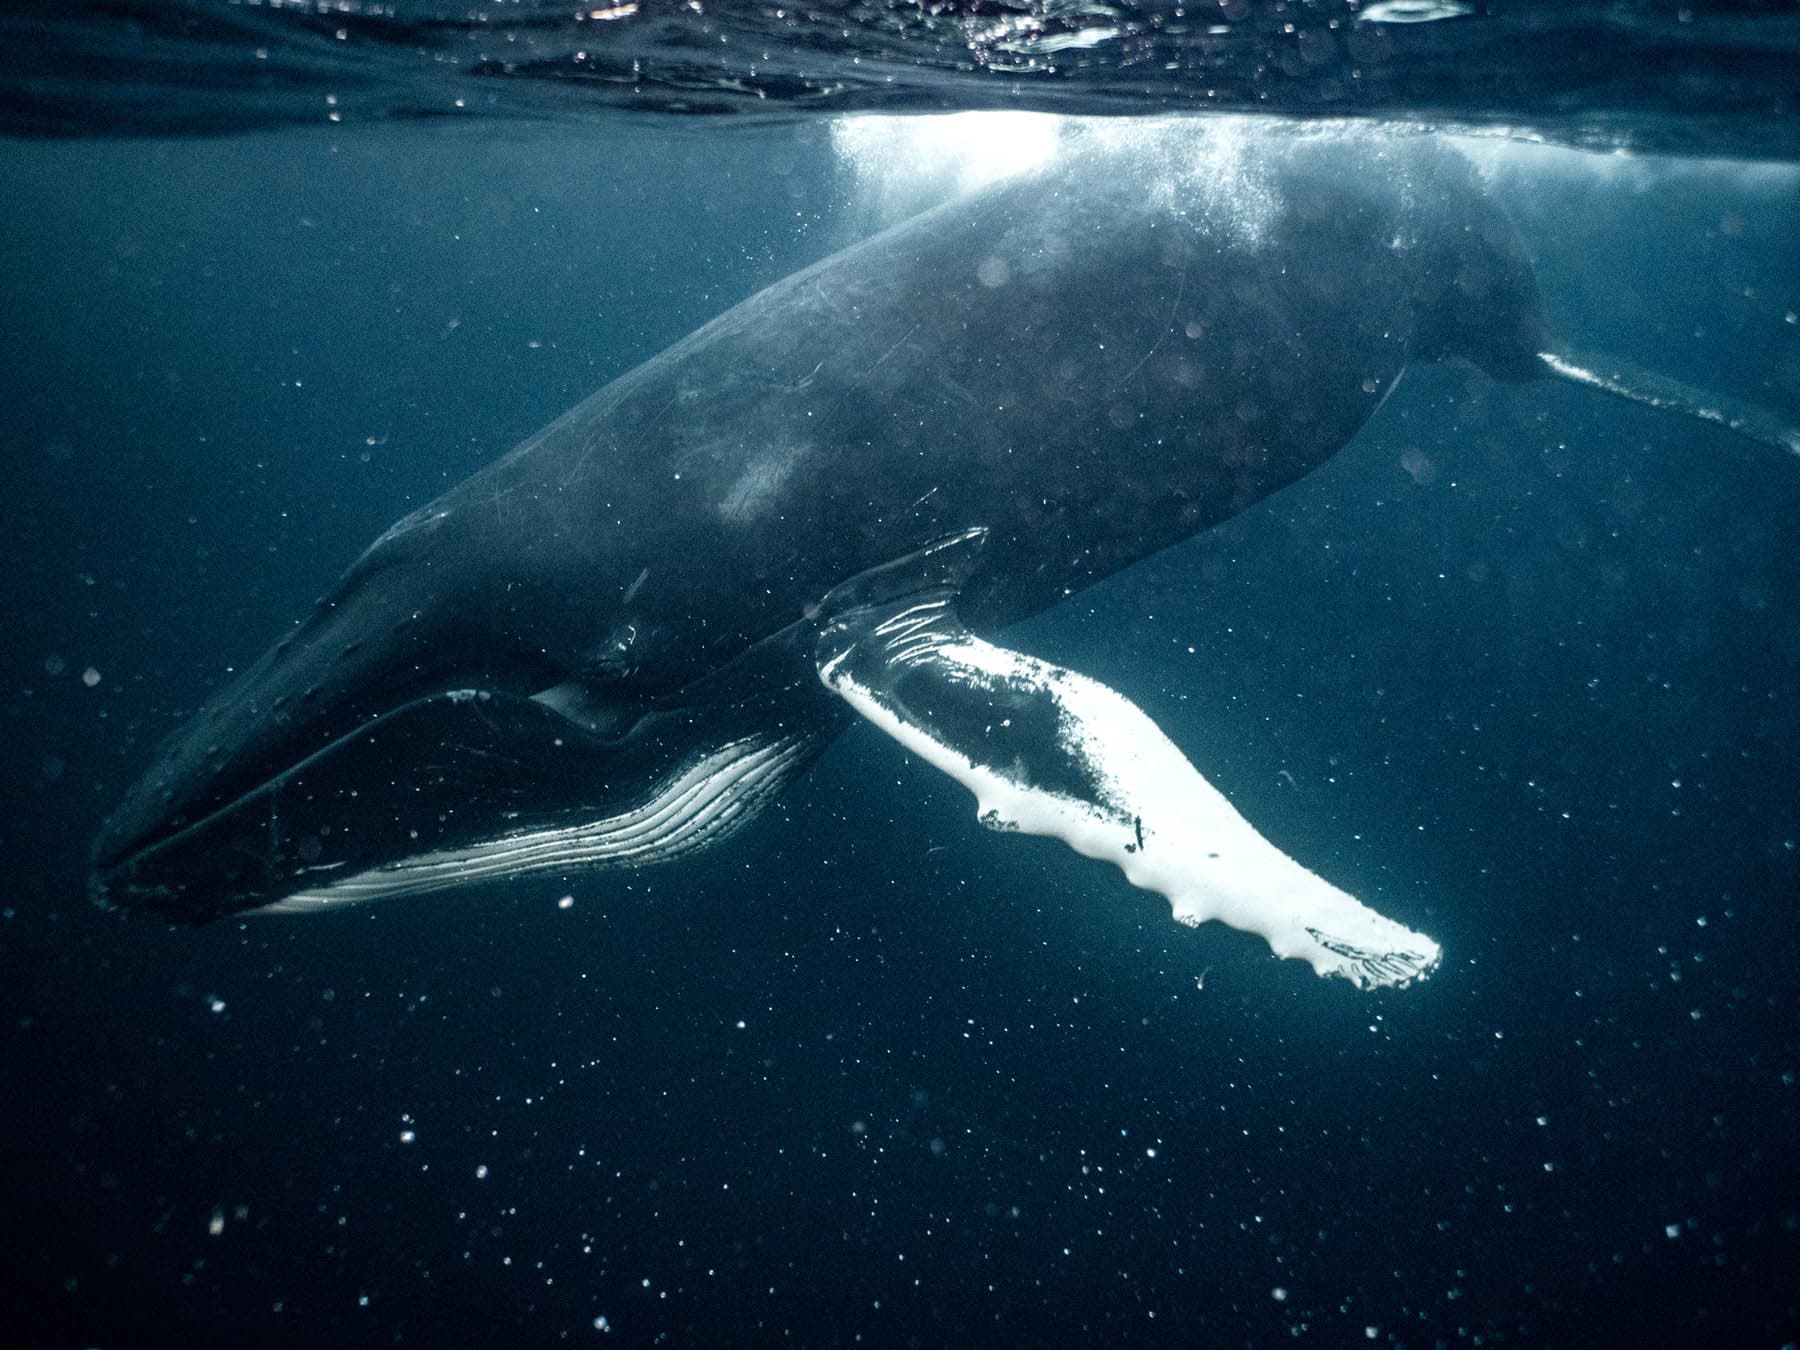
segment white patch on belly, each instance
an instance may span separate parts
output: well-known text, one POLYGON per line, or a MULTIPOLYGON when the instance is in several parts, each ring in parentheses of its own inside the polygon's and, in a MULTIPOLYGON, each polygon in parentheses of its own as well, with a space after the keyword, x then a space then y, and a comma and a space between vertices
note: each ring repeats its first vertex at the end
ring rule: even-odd
POLYGON ((662 862, 716 843, 753 817, 770 795, 788 781, 795 760, 805 752, 805 739, 750 737, 720 747, 671 776, 647 800, 619 814, 574 825, 524 831, 462 847, 426 853, 298 892, 255 912, 260 913, 306 913, 365 901, 432 892, 478 881, 511 879, 532 874, 662 862))

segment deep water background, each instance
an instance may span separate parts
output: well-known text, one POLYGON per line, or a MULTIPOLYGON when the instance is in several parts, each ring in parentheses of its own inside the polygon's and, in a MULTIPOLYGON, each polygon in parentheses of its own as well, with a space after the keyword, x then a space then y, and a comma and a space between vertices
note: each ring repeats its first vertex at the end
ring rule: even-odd
MULTIPOLYGON (((1423 987, 1371 997, 1270 959, 1253 939, 1169 924, 1162 903, 1049 842, 986 836, 963 793, 858 728, 772 814, 713 857, 657 873, 518 883, 314 918, 173 931, 91 911, 82 890, 87 842, 164 731, 275 637, 385 525, 730 303, 855 237, 879 213, 820 125, 722 133, 637 123, 578 130, 370 129, 203 141, 0 146, 0 327, 9 357, 0 373, 0 710, 5 734, 0 947, 6 1153, 0 1307, 10 1344, 53 1346, 870 1343, 1768 1344, 1800 1337, 1800 1038, 1794 976, 1800 862, 1800 462, 1570 387, 1502 388, 1463 368, 1418 368, 1353 446, 1297 488, 1026 625, 1017 641, 1132 695, 1284 848, 1445 945, 1445 968, 1423 987)), ((1496 156, 1496 185, 1532 242, 1559 333, 1741 397, 1800 408, 1800 181, 1791 170, 1659 165, 1524 151, 1496 156)))

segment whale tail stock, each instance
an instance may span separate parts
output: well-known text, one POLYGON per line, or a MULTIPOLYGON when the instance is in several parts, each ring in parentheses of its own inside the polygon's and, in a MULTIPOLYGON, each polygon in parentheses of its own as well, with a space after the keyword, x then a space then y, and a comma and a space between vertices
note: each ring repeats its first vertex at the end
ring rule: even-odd
POLYGON ((1621 400, 1717 425, 1751 442, 1800 457, 1800 428, 1769 408, 1706 391, 1610 355, 1602 356, 1561 347, 1538 352, 1542 376, 1576 384, 1621 400))

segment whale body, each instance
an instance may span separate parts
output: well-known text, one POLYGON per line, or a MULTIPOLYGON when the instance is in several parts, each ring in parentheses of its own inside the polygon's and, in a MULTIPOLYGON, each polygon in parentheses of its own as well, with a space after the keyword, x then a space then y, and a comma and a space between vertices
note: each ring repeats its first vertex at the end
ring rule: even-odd
POLYGON ((1354 436, 1414 360, 1466 359, 1502 381, 1543 375, 1544 312, 1525 246, 1472 167, 1442 141, 1423 135, 1315 132, 1218 139, 1191 126, 1131 140, 1077 142, 1049 165, 943 205, 785 279, 625 375, 377 540, 303 622, 174 734, 97 843, 92 892, 103 903, 195 923, 251 909, 312 909, 500 877, 656 862, 724 839, 860 716, 974 790, 984 824, 1056 836, 1166 896, 1183 922, 1220 918, 1357 984, 1404 983, 1436 963, 1436 944, 1366 909, 1267 844, 1130 702, 1100 684, 991 642, 996 631, 1243 510, 1323 464, 1354 436))

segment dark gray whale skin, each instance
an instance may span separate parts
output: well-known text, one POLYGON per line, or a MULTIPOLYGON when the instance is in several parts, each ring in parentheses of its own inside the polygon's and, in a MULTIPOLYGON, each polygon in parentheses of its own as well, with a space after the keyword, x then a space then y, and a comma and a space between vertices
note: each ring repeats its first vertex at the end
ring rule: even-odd
POLYGON ((1121 146, 1079 145, 1049 167, 950 203, 788 277, 607 386, 497 462, 394 526, 353 565, 313 614, 174 735, 98 840, 92 892, 103 902, 196 922, 281 899, 324 867, 366 868, 429 847, 611 808, 720 737, 776 726, 817 748, 844 718, 812 676, 803 635, 832 587, 962 529, 988 531, 957 605, 969 627, 987 630, 1019 619, 1252 505, 1331 458, 1371 415, 1410 361, 1463 358, 1506 381, 1537 377, 1546 337, 1534 274, 1518 236, 1465 159, 1426 136, 1270 133, 1218 155, 1190 128, 1121 146))

